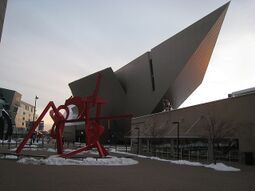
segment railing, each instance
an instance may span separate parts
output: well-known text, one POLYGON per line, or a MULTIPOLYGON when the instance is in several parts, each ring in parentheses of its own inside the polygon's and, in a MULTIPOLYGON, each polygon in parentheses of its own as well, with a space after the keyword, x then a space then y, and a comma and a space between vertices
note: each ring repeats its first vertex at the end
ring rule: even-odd
MULTIPOLYGON (((56 141, 51 139, 49 140, 46 138, 42 139, 41 137, 39 140, 35 139, 34 141, 31 139, 28 141, 24 148, 32 150, 41 149, 45 149, 49 148, 56 149, 56 141)), ((3 150, 10 150, 14 151, 21 142, 22 140, 22 138, 13 138, 15 139, 7 140, 0 140, 0 149, 3 150)), ((64 146, 63 144, 64 149, 76 149, 84 146, 86 144, 84 143, 64 140, 63 142, 64 146)), ((115 149, 116 151, 125 152, 130 152, 130 146, 129 144, 123 145, 119 145, 115 144, 117 145, 106 145, 105 147, 108 149, 115 149)))
POLYGON ((105 147, 109 150, 114 149, 115 151, 122 152, 131 152, 131 149, 130 145, 119 145, 115 144, 117 145, 106 145, 105 147))
MULTIPOLYGON (((179 160, 200 161, 205 162, 209 161, 209 153, 207 149, 208 148, 180 148, 178 154, 176 148, 166 147, 156 146, 152 146, 148 148, 144 145, 143 145, 138 149, 137 145, 134 144, 131 150, 132 153, 137 154, 148 156, 153 156, 165 159, 174 160, 179 160)), ((240 154, 238 150, 231 150, 226 153, 221 152, 223 151, 216 151, 218 150, 214 151, 214 159, 217 161, 227 161, 236 162, 240 161, 240 154)))
MULTIPOLYGON (((179 156, 179 160, 200 161, 204 162, 209 161, 209 157, 208 150, 202 147, 200 148, 180 148, 177 154, 177 149, 169 146, 165 147, 153 145, 149 148, 145 145, 141 145, 139 150, 137 150, 137 144, 133 144, 131 148, 129 144, 123 145, 115 145, 106 145, 105 147, 110 150, 111 149, 121 152, 128 152, 148 156, 153 156, 165 159, 173 160, 177 160, 179 156)), ((240 161, 240 153, 236 150, 231 150, 228 152, 223 154, 222 152, 218 151, 214 151, 214 157, 216 161, 229 161, 236 162, 240 161)), ((33 144, 30 140, 26 145, 25 148, 33 150, 40 148, 56 148, 56 144, 52 141, 40 139, 38 142, 36 140, 33 144)), ((18 138, 9 141, 4 141, 0 140, 0 148, 7 150, 13 150, 18 146, 22 139, 18 138)), ((64 141, 64 149, 75 149, 85 145, 83 144, 85 143, 66 141, 64 141)))

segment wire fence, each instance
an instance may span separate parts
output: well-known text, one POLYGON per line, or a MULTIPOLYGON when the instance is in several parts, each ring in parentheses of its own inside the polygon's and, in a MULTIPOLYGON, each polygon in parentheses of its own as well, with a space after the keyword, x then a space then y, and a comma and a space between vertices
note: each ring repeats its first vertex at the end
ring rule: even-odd
MULTIPOLYGON (((155 145, 148 148, 148 147, 144 145, 138 146, 137 144, 133 144, 130 150, 130 152, 141 155, 158 157, 163 159, 176 160, 186 160, 193 161, 208 162, 210 159, 209 152, 207 148, 195 148, 197 147, 191 148, 180 148, 178 153, 178 149, 169 146, 165 146, 165 147, 155 145)), ((239 151, 235 149, 224 152, 221 150, 215 150, 214 153, 214 160, 221 161, 241 162, 240 161, 241 155, 239 151)))
MULTIPOLYGON (((207 149, 203 148, 180 148, 179 151, 175 148, 168 146, 163 147, 155 145, 148 147, 145 145, 138 146, 138 144, 133 144, 132 147, 128 144, 120 145, 119 143, 114 145, 106 145, 105 147, 109 150, 114 149, 115 151, 131 153, 148 156, 153 156, 158 157, 163 159, 176 160, 181 160, 198 161, 203 162, 209 161, 209 153, 207 149)), ((42 139, 34 140, 30 139, 24 147, 33 150, 33 149, 42 148, 51 148, 56 149, 56 144, 55 140, 50 139, 46 138, 40 138, 42 139)), ((220 161, 224 161, 239 162, 241 157, 241 156, 238 150, 231 150, 225 153, 215 150, 214 155, 215 160, 220 161)), ((21 138, 16 138, 9 140, 0 140, 0 147, 3 149, 13 150, 13 149, 17 148, 23 139, 21 138)), ((72 141, 64 141, 64 149, 76 149, 85 146, 85 143, 76 142, 72 141)))
MULTIPOLYGON (((36 139, 29 139, 24 147, 25 148, 29 149, 34 150, 41 148, 51 148, 56 150, 57 148, 56 140, 48 137, 42 137, 44 138, 36 139)), ((14 139, 5 140, 1 140, 0 138, 0 148, 5 149, 13 150, 18 147, 18 145, 22 142, 23 138, 12 138, 14 139)), ((86 144, 82 142, 69 141, 63 140, 63 148, 66 149, 75 149, 80 148, 85 146, 86 144)), ((125 152, 129 152, 131 151, 130 146, 129 144, 122 145, 118 144, 113 144, 115 145, 106 145, 104 146, 108 149, 115 149, 116 151, 125 152)))

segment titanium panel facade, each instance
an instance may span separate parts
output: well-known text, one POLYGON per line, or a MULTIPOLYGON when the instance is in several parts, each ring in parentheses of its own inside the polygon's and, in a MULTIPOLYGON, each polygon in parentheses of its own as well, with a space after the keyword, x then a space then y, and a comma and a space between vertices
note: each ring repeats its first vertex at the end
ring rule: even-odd
POLYGON ((126 93, 126 104, 125 111, 130 112, 135 116, 137 116, 143 113, 150 113, 153 107, 152 108, 153 100, 157 97, 153 89, 151 76, 150 65, 150 52, 147 52, 133 61, 128 64, 117 71, 115 73, 122 86, 126 93))
MULTIPOLYGON (((102 71, 103 77, 103 82, 100 87, 100 96, 105 99, 111 102, 103 107, 104 115, 113 115, 123 113, 130 113, 136 116, 145 115, 162 111, 163 109, 162 99, 168 99, 173 108, 178 108, 191 94, 201 83, 207 68, 211 56, 223 21, 229 4, 229 2, 203 18, 152 49, 150 52, 147 52, 115 72, 108 68, 102 71)), ((94 88, 96 81, 96 75, 93 74, 89 76, 71 83, 69 85, 74 96, 81 96, 90 95, 94 88)))
MULTIPOLYGON (((228 3, 190 26, 151 50, 151 51, 155 77, 156 89, 164 98, 169 100, 173 108, 178 108, 201 83, 207 68, 215 44, 228 6, 228 3)), ((160 104, 157 108, 157 112, 162 111, 162 104, 158 102, 160 104)))
MULTIPOLYGON (((99 97, 103 98, 109 102, 106 106, 102 105, 102 115, 118 114, 123 111, 123 107, 124 107, 123 103, 125 103, 125 93, 111 68, 107 68, 99 72, 103 75, 102 76, 99 92, 99 97), (111 105, 108 108, 107 105, 111 105)), ((69 84, 70 87, 73 95, 82 97, 91 95, 95 89, 97 76, 98 72, 81 79, 80 79, 69 84)))

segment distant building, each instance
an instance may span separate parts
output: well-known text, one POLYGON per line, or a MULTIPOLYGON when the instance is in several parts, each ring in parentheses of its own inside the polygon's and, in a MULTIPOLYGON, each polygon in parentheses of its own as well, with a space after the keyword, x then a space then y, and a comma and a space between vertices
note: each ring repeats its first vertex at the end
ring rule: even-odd
POLYGON ((5 15, 7 3, 7 0, 1 0, 0 3, 0 42, 1 40, 2 32, 3 28, 5 15))
POLYGON ((255 93, 250 93, 243 95, 237 96, 202 104, 192 106, 175 110, 137 117, 132 119, 131 132, 131 150, 136 153, 152 155, 158 155, 157 150, 164 151, 166 154, 166 148, 168 149, 167 153, 169 157, 175 158, 177 151, 177 141, 179 145, 179 153, 184 154, 185 159, 190 159, 192 154, 198 155, 200 153, 204 153, 204 159, 205 159, 212 136, 214 139, 215 154, 218 154, 217 158, 229 160, 233 159, 251 164, 255 164, 255 93))
MULTIPOLYGON (((26 130, 32 125, 34 112, 34 106, 21 100, 22 95, 18 92, 17 91, 4 88, 0 88, 0 93, 3 97, 5 100, 7 104, 6 110, 10 116, 12 121, 13 131, 13 133, 23 134, 27 132, 26 130)), ((43 122, 40 126, 42 129, 44 126, 43 122)), ((35 120, 37 119, 37 115, 35 115, 35 120)))
POLYGON ((15 124, 15 119, 18 109, 18 108, 20 105, 21 101, 21 97, 22 95, 18 92, 17 91, 3 88, 0 88, 0 94, 4 97, 6 102, 7 102, 9 106, 8 105, 7 111, 9 114, 12 120, 12 123, 15 124))
POLYGON ((0 88, 0 98, 2 103, 3 101, 4 105, 3 110, 1 108, 1 116, 0 135, 0 139, 8 139, 12 135, 13 129, 15 123, 15 119, 19 105, 20 105, 21 98, 21 94, 13 90, 6 89, 4 88, 0 88))
POLYGON ((15 120, 16 127, 17 133, 23 133, 27 132, 27 128, 28 130, 31 126, 33 121, 34 110, 34 106, 30 104, 23 101, 22 102, 21 100, 20 105, 18 108, 17 114, 15 120))

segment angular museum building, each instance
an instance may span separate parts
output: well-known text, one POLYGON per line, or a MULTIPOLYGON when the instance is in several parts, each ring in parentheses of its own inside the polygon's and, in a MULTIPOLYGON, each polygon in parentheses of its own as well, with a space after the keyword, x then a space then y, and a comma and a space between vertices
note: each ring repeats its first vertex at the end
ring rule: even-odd
MULTIPOLYGON (((158 45, 118 70, 114 72, 110 67, 98 72, 102 73, 102 80, 99 95, 110 102, 102 108, 103 115, 106 116, 128 113, 133 115, 132 121, 126 122, 116 122, 107 123, 108 129, 106 137, 108 136, 108 140, 121 134, 130 138, 131 148, 131 152, 152 156, 158 156, 163 158, 172 159, 205 160, 215 160, 242 161, 248 164, 254 164, 255 144, 255 122, 254 118, 255 108, 254 101, 255 97, 254 88, 233 93, 229 98, 212 102, 179 109, 178 108, 192 93, 202 82, 221 28, 229 3, 227 3, 177 34, 158 45), (128 131, 123 132, 124 127, 128 127, 128 131), (116 129, 122 133, 114 134, 116 129)), ((70 83, 69 85, 74 96, 83 96, 90 95, 96 84, 97 72, 76 81, 70 83)))
MULTIPOLYGON (((229 3, 227 3, 177 34, 158 45, 118 70, 114 72, 110 67, 98 72, 102 73, 102 80, 100 88, 99 96, 109 101, 102 109, 102 113, 107 116, 128 113, 134 116, 138 116, 161 112, 164 108, 163 101, 166 101, 169 106, 174 109, 178 108, 191 94, 201 83, 203 79, 222 25, 229 3)), ((83 96, 90 95, 94 88, 96 83, 97 72, 69 84, 71 91, 74 96, 83 96)))

